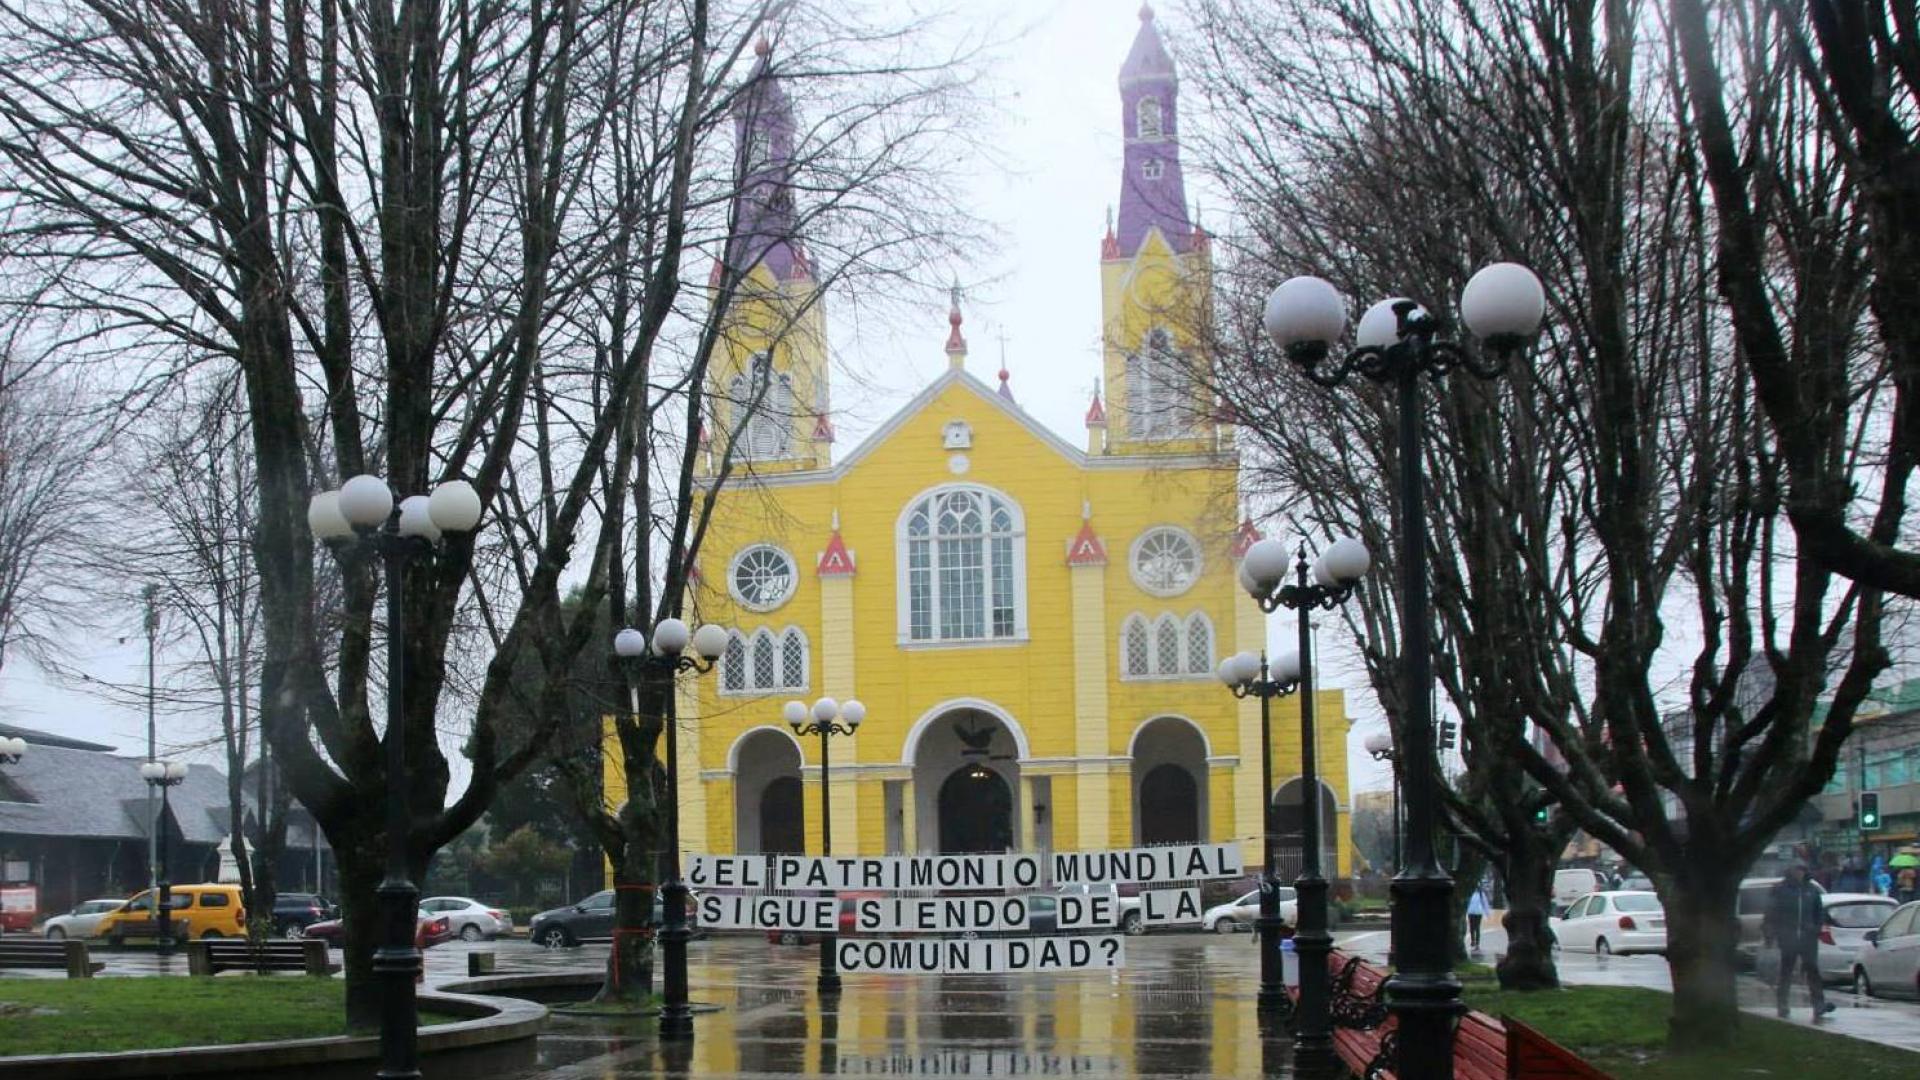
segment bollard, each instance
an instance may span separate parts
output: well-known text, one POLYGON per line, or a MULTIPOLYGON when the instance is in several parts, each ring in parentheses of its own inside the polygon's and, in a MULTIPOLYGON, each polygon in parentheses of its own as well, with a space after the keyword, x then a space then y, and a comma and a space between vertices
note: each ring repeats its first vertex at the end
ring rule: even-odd
POLYGON ((496 961, 495 953, 490 952, 474 952, 468 954, 468 977, 475 977, 494 973, 496 961))

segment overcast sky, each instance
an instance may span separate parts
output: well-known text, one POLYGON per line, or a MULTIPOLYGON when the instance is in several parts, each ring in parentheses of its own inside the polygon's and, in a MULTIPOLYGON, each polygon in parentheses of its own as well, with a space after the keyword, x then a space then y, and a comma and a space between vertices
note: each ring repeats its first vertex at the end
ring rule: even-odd
MULTIPOLYGON (((973 287, 964 303, 971 372, 990 383, 995 379, 1003 349, 1018 404, 1076 445, 1084 440, 1082 417, 1100 367, 1099 249, 1107 208, 1118 199, 1121 146, 1117 71, 1139 26, 1137 0, 987 0, 964 5, 990 37, 1004 42, 991 69, 992 88, 1002 107, 990 125, 999 160, 983 160, 965 184, 975 211, 999 232, 1001 243, 959 272, 973 287)), ((844 379, 835 392, 840 455, 850 452, 862 436, 945 368, 946 312, 931 307, 921 316, 902 316, 899 325, 864 328, 842 359, 860 377, 857 396, 844 379)), ((54 685, 22 660, 0 669, 0 719, 116 745, 128 753, 145 749, 145 713, 109 703, 82 688, 54 685)), ((102 681, 126 688, 144 683, 145 644, 131 611, 114 628, 72 643, 68 661, 102 681)), ((1349 710, 1365 719, 1354 730, 1348 754, 1356 791, 1386 785, 1385 773, 1360 748, 1378 716, 1354 666, 1333 649, 1322 682, 1351 689, 1349 710)), ((173 752, 217 735, 217 717, 164 713, 160 719, 162 752, 173 752)), ((1227 225, 1203 178, 1188 170, 1188 196, 1201 203, 1209 228, 1219 233, 1227 225)), ((1157 18, 1169 39, 1180 35, 1179 13, 1163 3, 1157 18)), ((188 751, 184 756, 212 762, 212 753, 188 751)))

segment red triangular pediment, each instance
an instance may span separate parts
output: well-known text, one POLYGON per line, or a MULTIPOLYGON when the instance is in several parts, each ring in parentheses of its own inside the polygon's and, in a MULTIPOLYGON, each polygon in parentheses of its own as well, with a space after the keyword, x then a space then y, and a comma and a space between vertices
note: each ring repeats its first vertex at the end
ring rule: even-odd
POLYGON ((831 576, 852 576, 855 571, 853 555, 846 547, 838 530, 832 533, 827 549, 820 555, 817 565, 817 574, 822 577, 831 576))
POLYGON ((1086 522, 1069 546, 1067 560, 1068 566, 1097 566, 1107 564, 1107 555, 1104 546, 1093 530, 1090 522, 1086 522))
POLYGON ((1262 539, 1262 535, 1249 518, 1243 520, 1236 532, 1230 548, 1230 553, 1233 558, 1241 558, 1254 543, 1262 539))

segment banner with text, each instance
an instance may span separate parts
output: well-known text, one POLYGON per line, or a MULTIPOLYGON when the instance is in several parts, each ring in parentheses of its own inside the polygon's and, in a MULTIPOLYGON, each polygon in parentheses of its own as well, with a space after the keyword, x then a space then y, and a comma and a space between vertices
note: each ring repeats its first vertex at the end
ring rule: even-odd
POLYGON ((1147 885, 1238 878, 1245 874, 1238 844, 1199 844, 1089 852, 1054 853, 1050 856, 1020 854, 852 857, 692 855, 688 858, 686 881, 696 889, 788 889, 906 891, 944 889, 1011 890, 1070 885, 1147 885))
POLYGON ((1047 971, 1118 968, 1124 964, 1124 938, 1117 936, 947 940, 843 938, 837 942, 836 957, 842 973, 911 974, 1004 974, 1047 971))

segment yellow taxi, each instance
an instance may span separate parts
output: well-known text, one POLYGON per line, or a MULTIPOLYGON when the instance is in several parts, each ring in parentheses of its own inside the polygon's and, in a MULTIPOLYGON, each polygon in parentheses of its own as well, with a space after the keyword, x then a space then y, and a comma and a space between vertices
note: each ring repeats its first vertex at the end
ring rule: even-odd
MULTIPOLYGON (((170 886, 168 908, 172 934, 181 938, 209 939, 246 936, 246 918, 240 886, 232 884, 197 883, 170 886)), ((157 936, 158 926, 155 916, 155 890, 142 890, 101 920, 95 934, 116 945, 128 938, 151 938, 157 936)))

